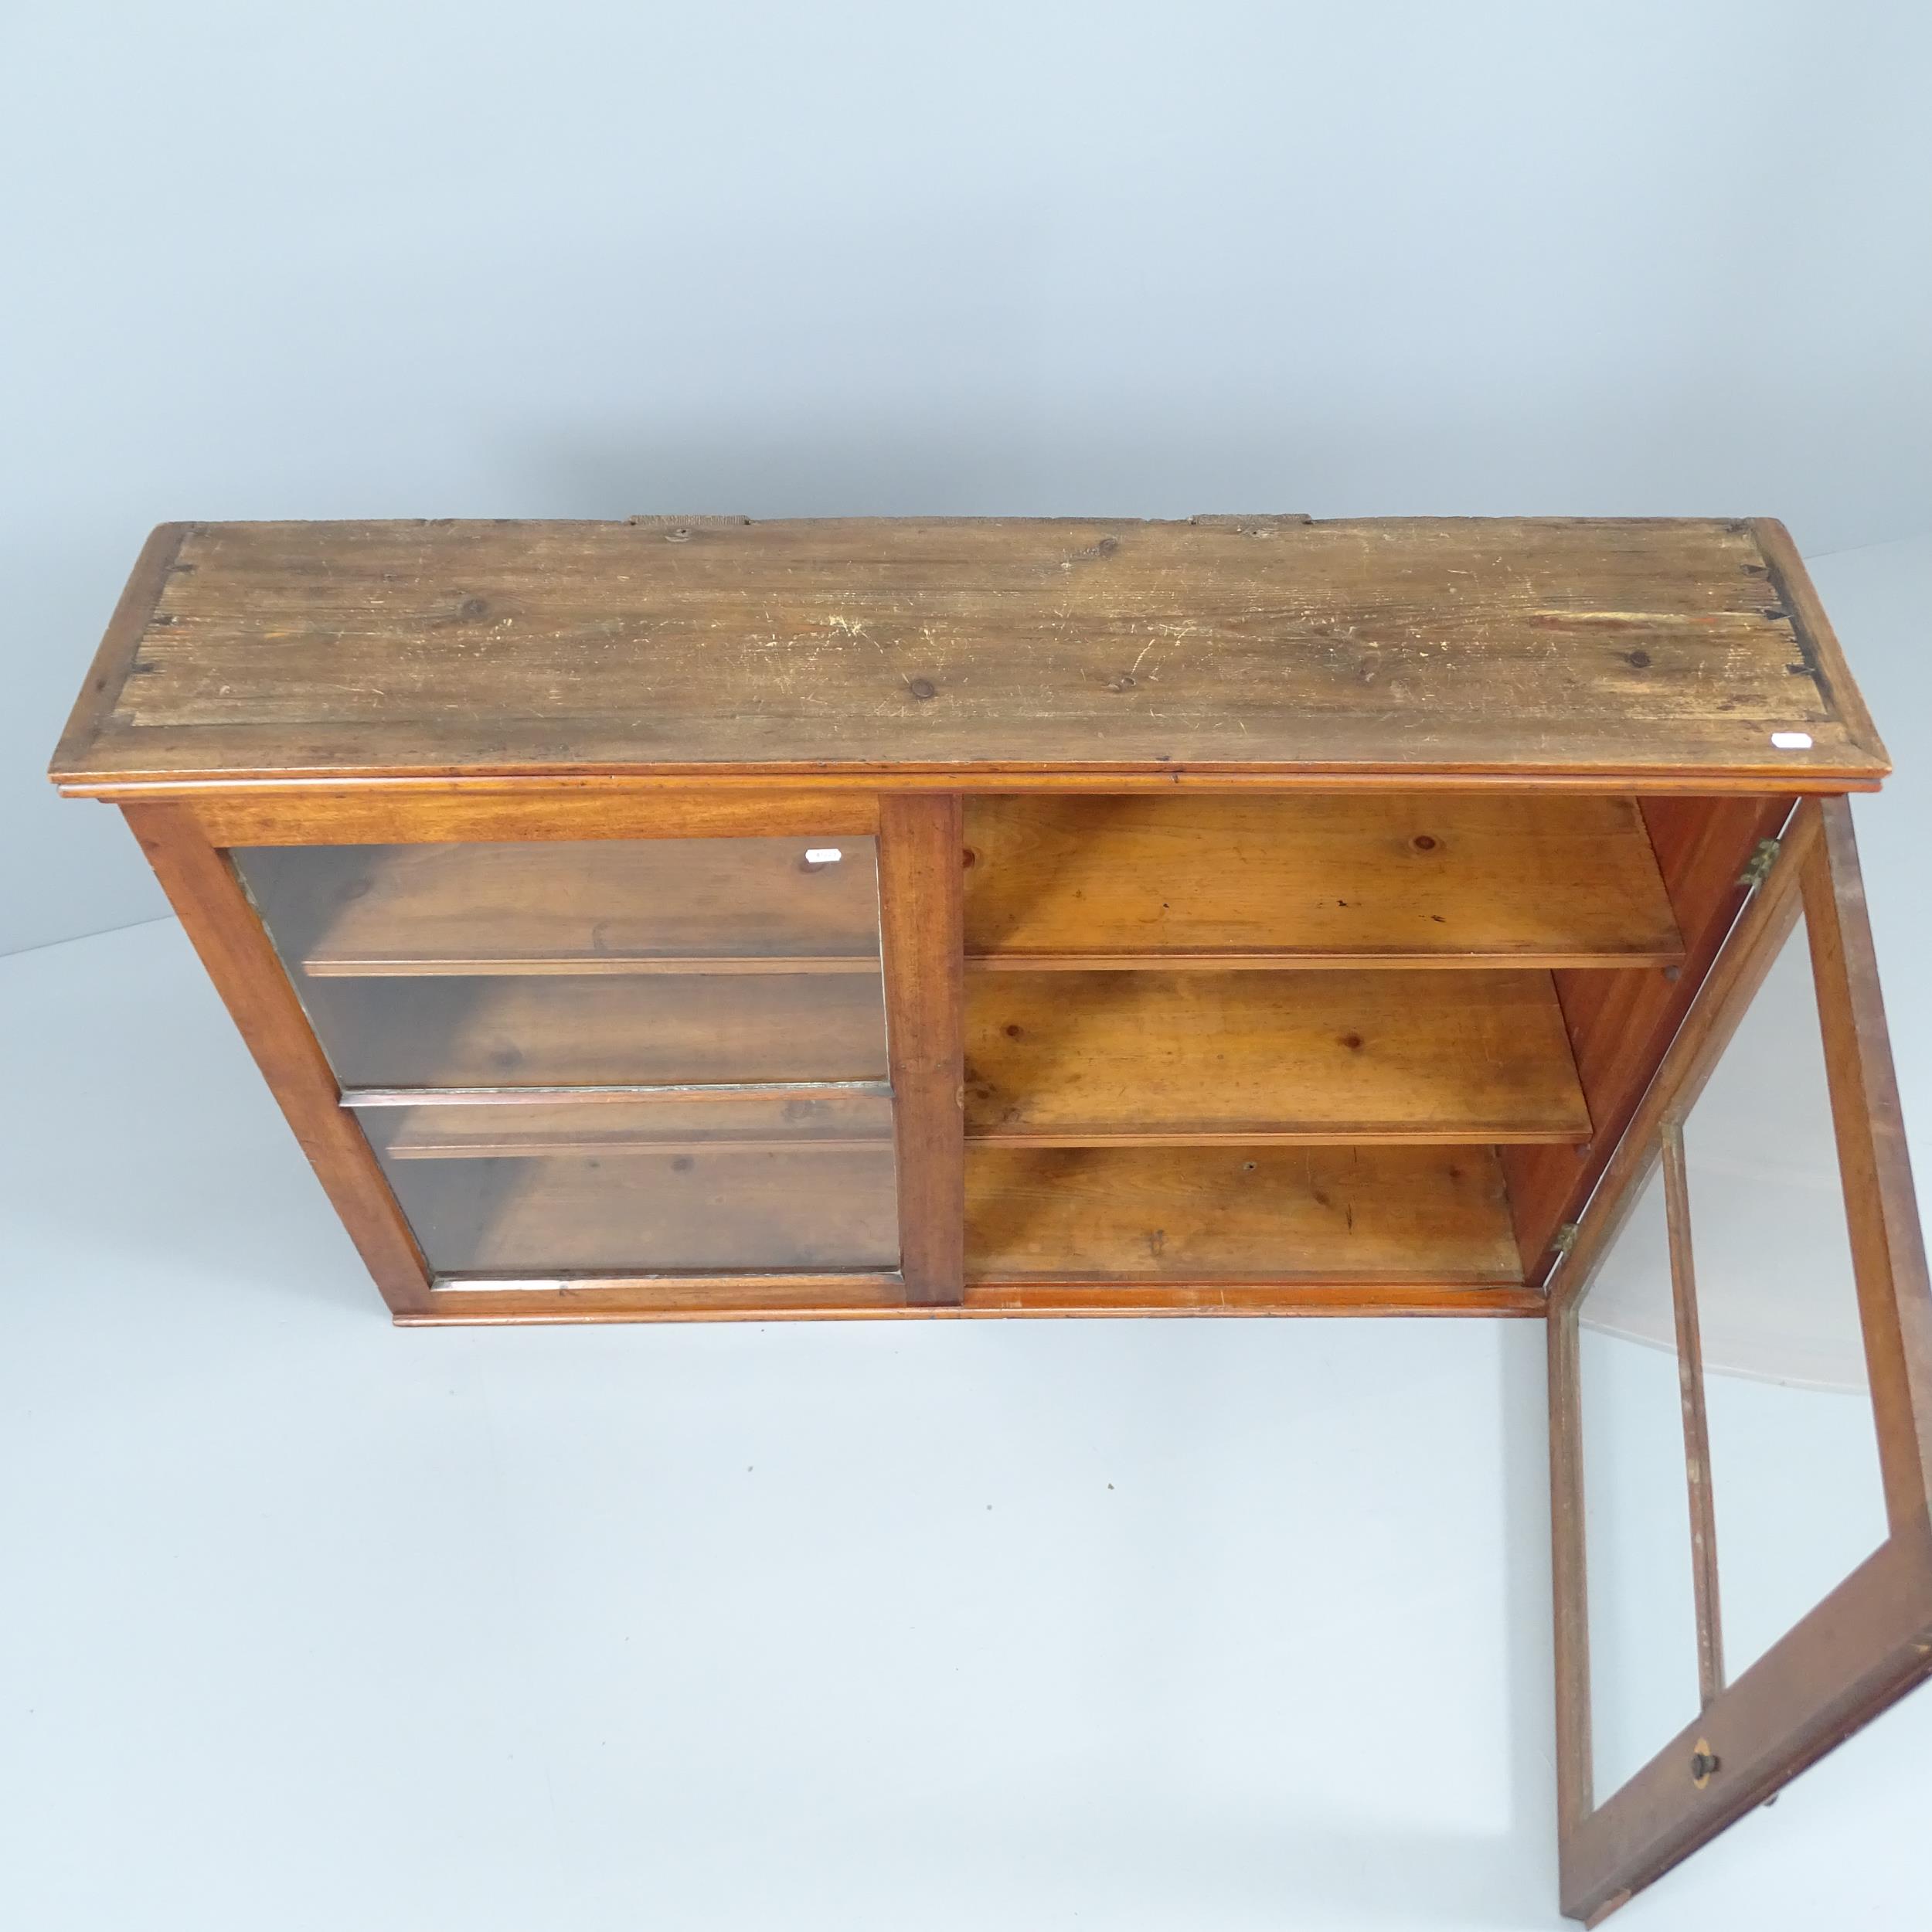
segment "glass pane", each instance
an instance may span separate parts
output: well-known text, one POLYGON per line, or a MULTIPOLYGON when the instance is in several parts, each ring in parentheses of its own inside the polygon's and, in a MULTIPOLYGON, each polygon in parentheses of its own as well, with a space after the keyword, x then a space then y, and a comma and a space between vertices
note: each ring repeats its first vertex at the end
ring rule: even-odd
POLYGON ((874 1090, 749 1092, 728 1090, 709 1095, 566 1096, 501 1104, 411 1104, 362 1107, 358 1113, 371 1143, 385 1162, 417 1162, 452 1158, 530 1158, 605 1154, 629 1147, 710 1145, 760 1151, 795 1148, 820 1151, 847 1151, 892 1141, 893 1114, 889 1094, 874 1090))
POLYGON ((1663 1180, 1655 1168, 1579 1307, 1579 1362, 1594 1787, 1600 1804, 1700 1711, 1687 1481, 1663 1180))
POLYGON ((345 1088, 685 1084, 883 1080, 886 1070, 875 842, 869 838, 581 842, 254 849, 236 852, 236 863, 295 983, 339 1081, 345 1088))
POLYGON ((899 1255, 874 839, 832 837, 252 849, 233 855, 342 1085, 349 1094, 434 1270, 521 1274, 889 1267, 899 1255))
POLYGON ((1733 1681, 1886 1538, 1886 1514, 1807 933, 1801 918, 1685 1125, 1688 1191, 1703 1361, 1726 1676, 1733 1681))
POLYGON ((603 973, 576 976, 311 979, 300 985, 304 1004, 345 1089, 720 1085, 883 1080, 888 1074, 882 985, 876 966, 869 975, 603 973))
POLYGON ((641 1145, 589 1156, 425 1161, 389 1166, 392 1182, 433 1269, 440 1273, 546 1274, 891 1267, 899 1260, 893 1145, 888 1141, 846 1152, 692 1146, 677 1151, 641 1145))
POLYGON ((360 1117, 434 1269, 444 1273, 606 1272, 890 1267, 899 1260, 891 1100, 886 1094, 726 1094, 362 1108, 360 1117))

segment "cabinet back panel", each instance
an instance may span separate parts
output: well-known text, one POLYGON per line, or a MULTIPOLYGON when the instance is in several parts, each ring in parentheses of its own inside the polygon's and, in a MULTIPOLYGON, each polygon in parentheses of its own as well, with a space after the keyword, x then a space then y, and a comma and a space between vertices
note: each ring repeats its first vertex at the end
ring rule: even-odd
POLYGON ((1623 796, 1553 795, 1530 798, 1418 791, 1274 797, 1022 795, 968 801, 965 910, 968 957, 981 968, 1119 966, 1577 964, 1666 964, 1682 957, 1682 945, 1636 801, 1623 796))
POLYGON ((968 1148, 967 1270, 969 1282, 1338 1284, 1512 1287, 1521 1282, 1502 1179, 1492 1149, 1480 1147, 1012 1149, 981 1145, 968 1148))
POLYGON ((1549 973, 1532 971, 1050 972, 975 975, 968 984, 966 1027, 968 1135, 1041 1145, 1124 1139, 1402 1139, 1462 1142, 1587 1139, 1590 1125, 1549 973))

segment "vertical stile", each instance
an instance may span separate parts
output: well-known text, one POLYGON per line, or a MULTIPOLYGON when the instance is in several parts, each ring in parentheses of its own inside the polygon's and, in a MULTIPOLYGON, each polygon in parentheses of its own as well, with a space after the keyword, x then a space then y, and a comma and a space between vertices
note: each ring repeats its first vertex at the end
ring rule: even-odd
POLYGON ((887 794, 880 799, 879 857, 882 934, 897 1162, 903 1277, 909 1303, 957 1306, 963 1297, 964 1195, 963 1021, 964 1018, 963 813, 957 794, 887 794))
POLYGON ((1700 1700, 1707 1709, 1725 1686, 1716 1539, 1699 1321, 1696 1301, 1689 1202, 1682 1122, 1673 1116, 1662 1130, 1662 1159, 1692 1554, 1700 1700))

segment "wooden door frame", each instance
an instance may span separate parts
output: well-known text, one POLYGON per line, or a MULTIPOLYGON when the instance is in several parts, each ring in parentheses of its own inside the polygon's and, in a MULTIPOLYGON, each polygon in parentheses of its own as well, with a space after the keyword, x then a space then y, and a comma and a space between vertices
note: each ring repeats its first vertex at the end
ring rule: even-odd
MULTIPOLYGON (((1839 798, 1801 803, 1770 875, 1744 910, 1607 1169, 1552 1287, 1548 1321, 1561 1903, 1566 1914, 1594 1923, 1753 1807, 1932 1672, 1932 1304, 1848 801, 1839 798), (1721 1687, 1708 1681, 1717 1651, 1714 1588, 1698 1592, 1708 1697, 1702 1713, 1621 1787, 1599 1801, 1593 1793, 1585 1526, 1577 1332, 1580 1301, 1648 1177, 1712 1073, 1802 910, 1806 916, 1887 1509, 1889 1539, 1736 1679, 1721 1687), (1716 1762, 1698 1776, 1692 1758, 1716 1762)), ((1701 1368, 1685 1365, 1687 1435, 1702 1427, 1701 1368)), ((1689 1268, 1675 1264, 1682 1214, 1672 1217, 1678 1303, 1696 1312, 1689 1268)), ((1709 1500, 1695 1476, 1689 1479, 1690 1522, 1709 1500)))
POLYGON ((225 849, 211 841, 193 804, 171 802, 128 804, 121 808, 178 917, 385 1301, 398 1321, 423 1317, 431 1308, 431 1272, 357 1119, 340 1104, 341 1090, 284 968, 225 849))
POLYGON ((964 1291, 963 895, 957 794, 878 795, 795 787, 723 791, 703 787, 614 792, 563 781, 534 784, 452 783, 446 788, 258 785, 155 801, 123 801, 121 811, 394 1318, 400 1325, 893 1315, 957 1308, 964 1291), (896 1270, 571 1276, 532 1282, 439 1281, 425 1259, 356 1115, 349 1108, 288 975, 229 855, 236 846, 791 835, 876 836, 902 1260, 896 1270))

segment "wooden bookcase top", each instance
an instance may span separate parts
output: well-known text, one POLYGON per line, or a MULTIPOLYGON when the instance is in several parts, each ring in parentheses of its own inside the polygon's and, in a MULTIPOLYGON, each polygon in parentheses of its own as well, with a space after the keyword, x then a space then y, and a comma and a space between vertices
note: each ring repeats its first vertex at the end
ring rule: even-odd
POLYGON ((501 777, 557 774, 762 777, 899 788, 1133 787, 1189 781, 1417 784, 1488 777, 1641 789, 1838 791, 1872 787, 1889 766, 1789 537, 1776 522, 1708 519, 1405 519, 1332 521, 1259 515, 1165 521, 1006 519, 219 523, 165 526, 149 540, 53 763, 63 790, 114 795, 175 784, 275 777, 501 777))

